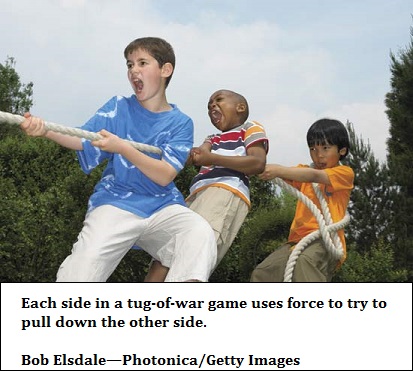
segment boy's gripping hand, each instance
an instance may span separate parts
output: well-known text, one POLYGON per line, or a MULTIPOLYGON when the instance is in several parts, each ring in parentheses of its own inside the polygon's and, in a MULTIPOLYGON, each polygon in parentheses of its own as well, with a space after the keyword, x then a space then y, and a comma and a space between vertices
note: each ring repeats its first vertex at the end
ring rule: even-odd
POLYGON ((209 148, 205 146, 199 146, 201 147, 196 147, 192 148, 191 152, 191 156, 193 164, 197 166, 208 166, 213 164, 212 161, 212 156, 210 148, 209 148))
POLYGON ((102 139, 91 141, 92 145, 101 149, 107 152, 116 153, 121 153, 121 152, 124 147, 130 145, 116 135, 108 131, 103 129, 99 133, 102 137, 102 139))
POLYGON ((20 125, 21 128, 27 135, 35 137, 44 137, 48 131, 45 126, 44 120, 40 118, 33 116, 29 113, 28 112, 23 115, 25 119, 20 125))
POLYGON ((273 164, 267 164, 264 171, 260 174, 257 176, 262 180, 270 180, 276 178, 278 175, 279 177, 277 169, 279 169, 279 165, 273 164))

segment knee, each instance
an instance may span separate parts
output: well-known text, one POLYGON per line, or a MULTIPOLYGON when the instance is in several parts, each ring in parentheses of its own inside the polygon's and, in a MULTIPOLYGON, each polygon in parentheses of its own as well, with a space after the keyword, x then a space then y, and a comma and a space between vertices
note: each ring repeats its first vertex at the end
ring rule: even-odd
POLYGON ((95 256, 77 256, 69 255, 59 267, 56 278, 56 282, 105 282, 117 266, 104 264, 100 258, 95 256))
POLYGON ((279 266, 276 261, 271 260, 272 256, 270 256, 258 265, 256 267, 252 272, 250 278, 250 282, 283 282, 284 267, 279 266))
POLYGON ((315 261, 311 256, 302 254, 298 257, 293 273, 293 282, 327 282, 326 271, 326 265, 321 261, 315 261))
POLYGON ((207 239, 213 239, 215 242, 215 234, 210 224, 202 217, 198 215, 191 227, 191 231, 188 231, 190 234, 198 239, 204 238, 207 239))
POLYGON ((265 282, 265 279, 262 274, 262 270, 260 268, 256 267, 251 273, 250 282, 265 282))

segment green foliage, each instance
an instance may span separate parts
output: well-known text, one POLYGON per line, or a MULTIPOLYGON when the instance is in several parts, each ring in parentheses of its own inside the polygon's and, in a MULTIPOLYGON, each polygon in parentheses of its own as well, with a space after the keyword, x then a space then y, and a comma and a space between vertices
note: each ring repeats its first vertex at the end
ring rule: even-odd
POLYGON ((114 272, 108 280, 108 282, 143 282, 148 270, 151 259, 150 255, 142 250, 131 249, 125 256, 120 263, 114 272))
MULTIPOLYGON (((21 83, 20 78, 15 69, 15 59, 9 56, 4 65, 0 63, 0 111, 22 115, 26 112, 29 111, 33 103, 32 97, 33 91, 33 83, 23 84, 21 83)), ((12 135, 16 135, 19 131, 18 127, 15 127, 11 125, 5 125, 0 123, 0 139, 12 135)))
POLYGON ((259 209, 264 208, 271 208, 275 202, 276 190, 274 184, 270 181, 265 181, 261 180, 256 176, 252 176, 250 179, 250 186, 251 208, 252 213, 259 209))
MULTIPOLYGON (((82 227, 88 199, 101 175, 104 164, 87 176, 81 172, 75 153, 44 139, 26 137, 16 126, 0 124, 0 282, 51 282, 55 280, 57 269, 68 254, 82 227)), ((388 142, 389 148, 388 167, 375 159, 369 145, 358 138, 352 125, 348 123, 352 149, 348 162, 356 174, 355 185, 350 204, 351 223, 346 229, 348 245, 348 259, 334 277, 334 282, 403 282, 412 278, 413 238, 412 234, 413 200, 412 162, 413 140, 413 49, 411 45, 397 60, 392 54, 392 91, 387 95, 386 102, 391 123, 391 137, 388 142)), ((278 190, 272 182, 264 182, 253 176, 251 180, 251 193, 252 207, 243 226, 228 253, 211 277, 210 282, 249 282, 251 271, 287 238, 297 200, 289 194, 278 190)), ((22 84, 14 68, 14 59, 9 58, 5 65, 0 65, 0 110, 20 114, 31 109, 33 83, 22 84)), ((147 272, 150 256, 142 250, 130 250, 110 278, 109 282, 142 282, 147 272)), ((199 169, 189 165, 178 175, 175 182, 186 198, 189 192, 189 184, 199 169)))
POLYGON ((347 128, 349 133, 351 150, 349 155, 346 159, 346 163, 353 169, 355 174, 354 187, 351 194, 350 203, 348 208, 351 218, 351 223, 346 229, 346 239, 349 244, 354 243, 357 245, 358 252, 362 253, 371 249, 371 244, 376 242, 382 238, 386 238, 390 232, 390 226, 392 219, 392 208, 394 196, 391 185, 388 170, 386 164, 380 164, 373 154, 369 143, 365 143, 362 138, 356 135, 353 125, 347 121, 347 128))
POLYGON ((398 57, 391 52, 391 89, 386 96, 387 113, 390 123, 390 137, 388 141, 388 164, 394 188, 397 192, 392 209, 394 213, 392 228, 392 243, 396 252, 396 260, 399 267, 407 266, 409 271, 409 280, 413 280, 413 169, 412 165, 413 159, 413 44, 413 28, 411 28, 411 41, 406 49, 400 51, 398 57))
POLYGON ((333 278, 333 282, 406 282, 408 273, 406 269, 399 269, 394 267, 394 252, 389 244, 379 240, 376 244, 372 245, 370 251, 361 254, 354 245, 348 246, 348 255, 347 260, 333 278))
POLYGON ((85 176, 80 170, 76 158, 75 153, 44 139, 36 139, 24 137, 10 137, 0 141, 0 191, 2 195, 0 202, 0 264, 1 268, 0 280, 10 282, 54 282, 58 267, 68 254, 81 228, 89 196, 93 189, 99 171, 93 176, 85 176))
POLYGON ((8 57, 4 65, 0 63, 0 110, 7 112, 21 115, 30 109, 33 103, 32 99, 33 87, 32 81, 27 84, 22 84, 19 76, 15 70, 15 61, 13 57, 8 57))

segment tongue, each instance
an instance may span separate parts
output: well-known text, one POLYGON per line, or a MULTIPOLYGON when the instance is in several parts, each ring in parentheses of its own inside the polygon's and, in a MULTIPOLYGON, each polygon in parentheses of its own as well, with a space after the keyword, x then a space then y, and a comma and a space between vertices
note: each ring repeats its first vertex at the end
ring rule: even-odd
POLYGON ((138 81, 136 84, 137 89, 140 91, 143 89, 143 83, 142 81, 138 81))
POLYGON ((213 122, 217 122, 221 120, 222 114, 220 112, 216 111, 212 111, 211 113, 211 117, 213 121, 213 122))

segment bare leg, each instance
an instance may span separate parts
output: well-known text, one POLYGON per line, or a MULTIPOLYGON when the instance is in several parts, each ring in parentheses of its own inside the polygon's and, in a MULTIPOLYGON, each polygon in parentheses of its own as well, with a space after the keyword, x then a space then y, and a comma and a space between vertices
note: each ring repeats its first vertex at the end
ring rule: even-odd
POLYGON ((157 260, 153 260, 150 265, 149 270, 144 280, 144 282, 164 282, 165 279, 169 270, 169 268, 164 266, 158 261, 157 260))

